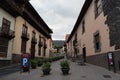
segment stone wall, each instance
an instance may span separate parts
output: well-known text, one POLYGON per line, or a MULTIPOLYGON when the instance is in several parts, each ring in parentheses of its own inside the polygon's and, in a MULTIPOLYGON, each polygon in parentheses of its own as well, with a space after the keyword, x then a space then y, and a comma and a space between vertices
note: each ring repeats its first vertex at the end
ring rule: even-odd
POLYGON ((116 49, 120 49, 120 36, 119 38, 120 32, 120 0, 103 0, 103 10, 104 16, 108 17, 107 18, 105 23, 107 24, 110 30, 109 35, 110 35, 109 39, 110 37, 110 46, 112 46, 116 45, 115 48, 116 49))
POLYGON ((12 64, 22 63, 21 62, 21 55, 19 54, 12 54, 12 64))
POLYGON ((0 60, 0 67, 7 66, 11 64, 11 60, 0 60))
MULTIPOLYGON (((95 65, 103 67, 107 69, 108 69, 109 65, 108 67, 108 60, 107 53, 102 53, 104 54, 101 54, 90 56, 87 57, 87 62, 95 65)), ((116 71, 119 71, 119 66, 118 61, 120 61, 120 51, 114 51, 113 54, 114 54, 114 58, 116 71)))
POLYGON ((0 60, 0 67, 3 67, 8 66, 12 64, 16 64, 21 63, 21 55, 16 54, 12 54, 12 60, 0 60))

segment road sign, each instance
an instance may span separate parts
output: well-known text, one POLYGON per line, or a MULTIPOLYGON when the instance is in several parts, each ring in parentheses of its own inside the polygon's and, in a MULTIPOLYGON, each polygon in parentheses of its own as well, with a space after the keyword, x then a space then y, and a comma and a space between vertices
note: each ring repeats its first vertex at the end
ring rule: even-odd
POLYGON ((30 61, 29 63, 30 59, 29 61, 30 57, 31 56, 27 53, 23 53, 22 56, 22 67, 23 71, 26 71, 24 72, 29 71, 30 65, 29 66, 30 61))
POLYGON ((116 68, 114 58, 114 54, 112 52, 108 52, 107 54, 108 60, 108 66, 109 70, 114 69, 114 72, 116 72, 116 68), (111 67, 112 67, 112 68, 111 69, 111 67))

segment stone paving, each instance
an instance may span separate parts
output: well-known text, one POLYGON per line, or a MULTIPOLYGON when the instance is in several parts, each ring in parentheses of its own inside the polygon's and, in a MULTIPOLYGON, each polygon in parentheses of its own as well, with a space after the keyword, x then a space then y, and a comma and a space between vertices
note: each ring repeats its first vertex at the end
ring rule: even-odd
POLYGON ((111 71, 107 71, 109 70, 100 67, 89 64, 87 64, 84 66, 78 65, 78 64, 74 62, 70 62, 71 64, 70 74, 68 75, 63 75, 60 69, 60 61, 57 61, 52 63, 52 67, 51 67, 52 69, 51 74, 46 76, 43 76, 41 69, 41 67, 37 67, 37 69, 31 69, 29 74, 28 72, 24 73, 16 72, 11 74, 0 77, 0 80, 120 80, 120 74, 114 73, 111 71))

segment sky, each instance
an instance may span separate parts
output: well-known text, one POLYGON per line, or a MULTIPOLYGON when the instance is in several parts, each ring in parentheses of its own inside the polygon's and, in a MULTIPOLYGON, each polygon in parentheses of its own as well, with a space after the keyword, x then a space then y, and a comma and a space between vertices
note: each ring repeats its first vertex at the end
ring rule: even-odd
POLYGON ((30 0, 30 2, 38 13, 48 26, 49 28, 53 30, 52 39, 55 40, 65 40, 65 38, 66 34, 70 34, 75 24, 80 12, 85 0, 30 0))

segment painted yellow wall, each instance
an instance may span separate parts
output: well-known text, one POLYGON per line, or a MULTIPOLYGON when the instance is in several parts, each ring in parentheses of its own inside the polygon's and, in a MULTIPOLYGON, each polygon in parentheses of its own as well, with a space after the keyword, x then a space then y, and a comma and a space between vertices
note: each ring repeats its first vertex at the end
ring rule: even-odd
POLYGON ((47 45, 46 54, 47 58, 49 56, 50 44, 49 45, 50 40, 48 39, 47 39, 46 43, 47 45))
POLYGON ((21 34, 22 30, 22 26, 24 21, 23 20, 21 17, 17 17, 16 19, 15 28, 15 36, 13 46, 13 54, 21 54, 21 36, 22 32, 21 34))
MULTIPOLYGON (((41 51, 41 56, 38 56, 38 47, 39 35, 43 36, 44 37, 46 36, 44 36, 38 31, 25 20, 21 17, 20 16, 16 18, 15 31, 15 35, 16 37, 14 39, 13 52, 15 54, 21 54, 21 40, 22 30, 23 24, 27 24, 26 25, 28 28, 28 32, 30 36, 29 40, 27 41, 26 50, 27 53, 30 53, 31 44, 32 32, 34 30, 36 34, 37 42, 36 46, 35 47, 35 56, 38 57, 42 57, 43 53, 43 47, 41 51)), ((46 38, 46 39, 47 39, 48 38, 46 38)), ((48 44, 48 43, 47 42, 47 44, 48 44)), ((48 53, 47 52, 47 54, 48 54, 48 53)))

